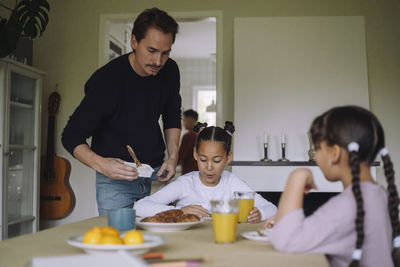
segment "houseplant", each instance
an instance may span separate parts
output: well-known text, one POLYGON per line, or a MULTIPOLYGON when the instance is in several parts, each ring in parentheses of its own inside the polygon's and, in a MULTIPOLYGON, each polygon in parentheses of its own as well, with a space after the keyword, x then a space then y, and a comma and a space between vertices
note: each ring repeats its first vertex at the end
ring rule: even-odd
POLYGON ((20 1, 16 0, 14 8, 11 8, 1 3, 0 2, 0 7, 10 11, 10 15, 8 19, 0 17, 0 59, 10 54, 16 49, 17 43, 21 36, 24 36, 33 39, 42 35, 45 30, 49 20, 48 15, 50 8, 49 3, 45 0, 22 0, 20 1))

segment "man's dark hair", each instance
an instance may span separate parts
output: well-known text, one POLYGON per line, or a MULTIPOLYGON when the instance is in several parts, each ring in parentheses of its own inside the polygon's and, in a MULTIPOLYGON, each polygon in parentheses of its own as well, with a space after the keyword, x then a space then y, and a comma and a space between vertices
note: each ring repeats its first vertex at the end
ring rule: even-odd
POLYGON ((175 20, 164 11, 154 7, 154 8, 144 10, 137 18, 133 24, 132 35, 134 35, 138 43, 144 38, 149 28, 153 27, 167 34, 171 32, 173 39, 174 44, 176 34, 177 34, 179 26, 175 20))
POLYGON ((183 114, 184 117, 192 118, 196 123, 198 119, 198 113, 195 111, 191 109, 184 111, 183 114))

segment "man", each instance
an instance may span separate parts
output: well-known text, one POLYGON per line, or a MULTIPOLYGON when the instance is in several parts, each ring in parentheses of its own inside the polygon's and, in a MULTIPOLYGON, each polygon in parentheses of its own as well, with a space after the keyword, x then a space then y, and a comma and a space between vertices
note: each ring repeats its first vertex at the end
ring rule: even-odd
POLYGON ((193 129, 198 119, 198 113, 195 111, 190 109, 183 112, 183 126, 188 132, 183 136, 179 150, 178 165, 182 165, 182 175, 193 171, 197 171, 198 169, 196 160, 194 159, 193 152, 197 136, 193 129))
POLYGON ((142 12, 134 22, 131 39, 132 53, 118 57, 95 72, 85 85, 85 95, 82 101, 71 116, 62 135, 62 142, 65 148, 76 158, 96 171, 96 196, 99 214, 106 214, 108 209, 127 207, 132 207, 135 201, 149 194, 151 187, 151 180, 167 181, 174 176, 178 157, 178 151, 181 123, 181 115, 180 79, 178 65, 168 57, 178 29, 176 21, 165 12, 153 7, 142 12), (127 144, 131 146, 141 162, 151 165, 155 170, 151 179, 139 177, 136 168, 124 165, 123 161, 133 161, 126 148, 127 144), (166 146, 165 145, 158 121, 162 116, 166 146), (85 142, 88 137, 92 137, 91 147, 85 142), (167 146, 168 158, 164 161, 166 148, 167 146))

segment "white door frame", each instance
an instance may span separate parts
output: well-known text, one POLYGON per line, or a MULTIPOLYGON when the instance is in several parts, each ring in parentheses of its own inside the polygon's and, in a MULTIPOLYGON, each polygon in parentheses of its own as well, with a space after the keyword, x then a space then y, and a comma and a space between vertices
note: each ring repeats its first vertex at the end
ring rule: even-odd
MULTIPOLYGON (((193 11, 183 12, 170 12, 169 14, 176 19, 183 18, 191 18, 212 17, 216 17, 216 32, 217 36, 216 53, 216 91, 217 97, 216 101, 217 109, 217 125, 222 125, 223 112, 222 105, 222 88, 223 90, 222 77, 223 61, 222 54, 222 39, 223 33, 222 35, 223 23, 222 25, 223 11, 193 11)), ((116 21, 120 20, 122 22, 129 20, 133 22, 133 18, 137 17, 140 13, 122 13, 118 14, 101 14, 99 19, 98 64, 99 67, 103 66, 104 64, 108 62, 108 38, 107 38, 109 30, 109 20, 116 21)))

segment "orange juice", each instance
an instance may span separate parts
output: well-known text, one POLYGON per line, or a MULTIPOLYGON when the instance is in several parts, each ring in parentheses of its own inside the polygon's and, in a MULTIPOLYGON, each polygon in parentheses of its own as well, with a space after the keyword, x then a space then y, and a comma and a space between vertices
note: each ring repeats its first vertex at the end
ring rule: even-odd
POLYGON ((212 218, 214 234, 214 238, 217 243, 233 243, 235 240, 236 231, 237 219, 237 214, 235 213, 212 213, 212 218))
POLYGON ((254 206, 254 199, 239 199, 238 219, 238 221, 242 223, 247 222, 248 222, 247 217, 250 213, 254 206))

